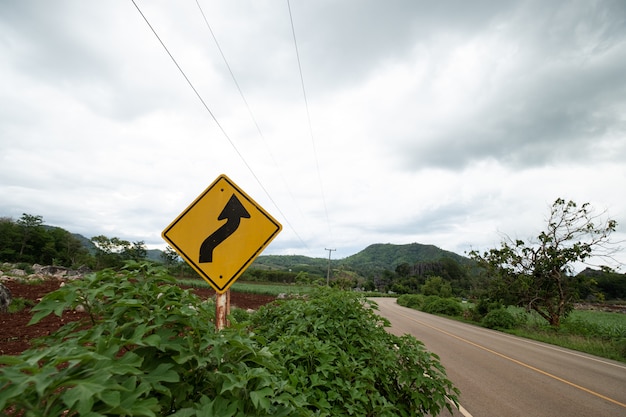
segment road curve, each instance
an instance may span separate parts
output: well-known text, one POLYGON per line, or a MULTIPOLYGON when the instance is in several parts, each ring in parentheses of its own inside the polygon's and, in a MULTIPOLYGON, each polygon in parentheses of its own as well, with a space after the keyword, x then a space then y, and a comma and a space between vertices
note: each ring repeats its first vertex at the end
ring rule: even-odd
POLYGON ((423 342, 428 350, 438 355, 446 369, 449 378, 461 392, 460 401, 463 412, 455 412, 454 416, 493 417, 601 417, 626 417, 626 364, 608 360, 566 349, 517 337, 421 312, 397 305, 395 298, 372 298, 379 306, 379 314, 391 321, 390 332, 397 335, 410 334, 423 342))

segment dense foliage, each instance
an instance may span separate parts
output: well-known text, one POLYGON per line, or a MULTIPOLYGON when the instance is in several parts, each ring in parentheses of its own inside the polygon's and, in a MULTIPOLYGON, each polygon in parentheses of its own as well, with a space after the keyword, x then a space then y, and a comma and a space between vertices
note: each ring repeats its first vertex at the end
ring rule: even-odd
POLYGON ((181 289, 159 269, 135 265, 122 274, 106 270, 67 285, 45 297, 35 309, 34 323, 50 313, 60 314, 63 310, 81 305, 89 313, 90 323, 75 323, 67 325, 54 334, 42 340, 38 346, 17 357, 1 357, 0 361, 8 366, 0 369, 0 409, 23 410, 28 416, 90 415, 156 416, 161 415, 189 416, 232 415, 288 415, 297 410, 296 399, 276 374, 277 360, 270 352, 257 344, 241 329, 228 329, 217 335, 213 330, 214 306, 181 289))
MULTIPOLYGON (((0 356, 0 409, 15 415, 36 416, 210 416, 323 416, 338 415, 419 416, 428 412, 434 415, 449 405, 445 396, 456 402, 456 393, 438 360, 413 338, 392 336, 382 327, 386 322, 375 314, 363 298, 353 294, 332 290, 319 291, 306 300, 290 300, 271 305, 252 315, 250 321, 214 332, 214 305, 180 288, 164 269, 131 262, 121 273, 107 269, 73 282, 46 296, 35 308, 34 323, 46 316, 81 306, 88 313, 89 323, 69 323, 18 357, 0 356)), ((247 320, 244 314, 237 314, 240 319, 247 320)))
POLYGON ((492 297, 503 300, 506 304, 523 306, 529 310, 533 310, 553 326, 558 327, 562 319, 572 310, 572 303, 581 296, 578 290, 582 283, 573 276, 573 267, 575 263, 584 262, 593 255, 611 255, 607 250, 611 233, 615 231, 617 224, 615 220, 608 219, 602 220, 595 216, 588 202, 579 207, 575 202, 557 199, 551 207, 546 229, 539 234, 535 241, 525 242, 521 239, 504 241, 499 249, 492 249, 483 253, 473 251, 469 254, 483 269, 491 281, 492 297))
POLYGON ((482 325, 488 328, 497 329, 509 329, 515 326, 516 322, 515 318, 510 312, 503 308, 500 308, 489 311, 484 317, 481 322, 482 325))
POLYGON ((626 274, 619 274, 611 271, 595 270, 588 268, 578 274, 581 276, 581 280, 590 281, 593 284, 589 287, 583 287, 580 292, 581 298, 589 298, 593 299, 598 297, 602 300, 626 300, 626 274))
POLYGON ((451 316, 458 316, 462 314, 462 308, 458 301, 454 299, 446 298, 441 298, 437 296, 431 296, 426 298, 423 310, 428 313, 435 314, 441 314, 451 316))
POLYGON ((70 266, 79 264, 88 257, 88 253, 79 240, 67 231, 60 228, 47 227, 43 225, 43 220, 41 216, 36 216, 24 214, 19 220, 15 221, 9 218, 0 218, 0 261, 16 263, 21 263, 70 266))
POLYGON ((420 294, 405 294, 397 297, 397 303, 400 305, 433 314, 437 314, 449 316, 461 316, 463 313, 463 308, 458 300, 453 298, 443 298, 436 295, 427 296, 420 294))
POLYGON ((353 293, 341 292, 322 288, 310 299, 293 299, 262 308, 253 318, 253 324, 261 340, 273 351, 277 351, 285 366, 285 375, 295 389, 305 395, 311 411, 322 410, 324 415, 393 416, 423 415, 427 413, 438 414, 441 409, 450 406, 445 397, 454 399, 456 393, 436 356, 428 352, 420 342, 408 335, 400 337, 389 334, 385 329, 388 322, 375 314, 369 301, 353 293))
POLYGON ((9 218, 0 218, 0 262, 52 265, 76 268, 85 266, 93 269, 114 268, 120 268, 128 260, 140 261, 146 258, 147 250, 143 241, 132 242, 114 237, 110 238, 102 235, 94 237, 88 240, 89 248, 76 236, 61 228, 43 225, 43 217, 24 213, 16 222, 9 218))

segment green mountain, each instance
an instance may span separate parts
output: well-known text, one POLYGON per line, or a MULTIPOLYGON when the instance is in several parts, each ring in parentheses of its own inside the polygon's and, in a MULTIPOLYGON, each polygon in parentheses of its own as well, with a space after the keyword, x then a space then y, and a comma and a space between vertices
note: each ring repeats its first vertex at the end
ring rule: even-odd
MULTIPOLYGON (((471 262, 469 259, 452 252, 443 250, 433 245, 426 245, 415 243, 402 245, 388 244, 373 244, 358 253, 342 259, 331 260, 331 267, 335 269, 344 267, 356 271, 364 275, 374 271, 387 270, 395 270, 398 265, 405 263, 413 265, 419 262, 437 261, 443 258, 449 258, 463 265, 471 262)), ((250 267, 254 268, 267 269, 301 271, 325 275, 328 267, 328 258, 313 258, 297 255, 260 255, 250 267)))
POLYGON ((381 270, 395 270, 398 265, 405 263, 413 265, 419 262, 435 261, 445 258, 450 258, 461 264, 470 263, 469 259, 452 252, 441 249, 433 245, 426 245, 415 243, 400 245, 388 244, 372 244, 362 251, 358 253, 343 259, 341 263, 354 269, 381 270))
POLYGON ((93 242, 89 239, 80 234, 74 233, 72 233, 72 236, 79 240, 81 242, 82 246, 86 248, 88 250, 91 255, 95 254, 97 249, 93 242))
POLYGON ((147 249, 146 254, 146 259, 156 262, 163 262, 161 255, 164 252, 158 249, 147 249))

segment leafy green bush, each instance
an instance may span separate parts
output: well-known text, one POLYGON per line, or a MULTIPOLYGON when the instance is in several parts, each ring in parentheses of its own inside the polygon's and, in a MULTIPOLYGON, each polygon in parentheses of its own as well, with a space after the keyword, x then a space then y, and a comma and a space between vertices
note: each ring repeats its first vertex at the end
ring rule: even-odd
POLYGON ((415 309, 420 310, 422 309, 424 304, 425 298, 422 294, 403 294, 397 298, 397 304, 407 307, 415 309))
POLYGON ((501 302, 491 300, 487 298, 481 298, 469 309, 464 313, 464 317, 476 322, 481 322, 482 320, 490 311, 504 308, 501 302))
POLYGON ((16 297, 18 298, 13 298, 11 303, 8 308, 8 312, 11 313, 15 313, 20 312, 27 308, 28 307, 32 307, 34 304, 34 302, 28 299, 27 299, 20 297, 16 297))
POLYGON ((510 312, 503 308, 493 310, 489 311, 482 320, 481 323, 483 326, 494 329, 508 329, 514 327, 516 323, 516 319, 510 312))
POLYGON ((502 303, 498 301, 494 301, 486 298, 479 299, 474 308, 478 314, 482 317, 486 315, 491 311, 504 308, 503 307, 502 303))
POLYGON ((229 328, 217 334, 214 330, 214 305, 201 300, 190 292, 175 285, 175 281, 163 273, 164 269, 135 264, 122 273, 106 270, 75 281, 46 296, 35 308, 33 323, 52 313, 59 315, 65 310, 82 305, 89 314, 89 323, 72 323, 40 341, 38 345, 17 357, 0 356, 0 364, 8 365, 0 369, 0 409, 11 409, 29 416, 89 415, 152 416, 169 415, 180 416, 308 415, 298 403, 298 396, 281 377, 281 365, 268 349, 260 346, 241 328, 229 328))
POLYGON ((188 290, 182 290, 164 269, 132 262, 121 272, 105 270, 73 282, 48 295, 34 308, 33 323, 46 316, 82 306, 88 314, 88 321, 67 324, 19 356, 0 356, 0 394, 0 409, 11 411, 12 415, 39 416, 173 416, 177 417, 224 416, 309 416, 351 415, 406 416, 435 415, 445 407, 450 408, 445 396, 456 402, 457 394, 436 356, 426 351, 422 343, 409 336, 399 337, 388 334, 382 326, 389 324, 374 313, 363 297, 326 288, 304 299, 284 301, 263 308, 251 315, 236 313, 231 318, 243 321, 219 332, 214 331, 214 304, 200 299, 188 290))
POLYGON ((344 415, 373 416, 420 416, 429 413, 436 415, 445 407, 450 409, 446 396, 456 401, 456 392, 436 356, 426 351, 422 343, 408 335, 400 337, 389 334, 384 328, 390 324, 374 312, 375 305, 355 293, 343 292, 321 288, 306 299, 294 299, 263 307, 253 316, 252 323, 258 338, 280 357, 284 367, 285 376, 296 391, 303 394, 310 410, 318 415, 329 416, 344 415))
POLYGON ((441 314, 451 316, 460 316, 463 309, 459 302, 453 299, 447 298, 440 298, 436 296, 431 296, 427 298, 422 311, 433 314, 441 314))

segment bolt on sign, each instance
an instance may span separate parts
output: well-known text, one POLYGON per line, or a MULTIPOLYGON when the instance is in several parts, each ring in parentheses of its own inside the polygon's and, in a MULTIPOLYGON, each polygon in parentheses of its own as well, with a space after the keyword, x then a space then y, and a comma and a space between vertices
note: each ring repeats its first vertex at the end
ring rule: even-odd
POLYGON ((225 175, 221 175, 188 206, 162 233, 163 239, 220 294, 224 294, 236 280, 283 228, 279 223, 231 180, 225 175))

